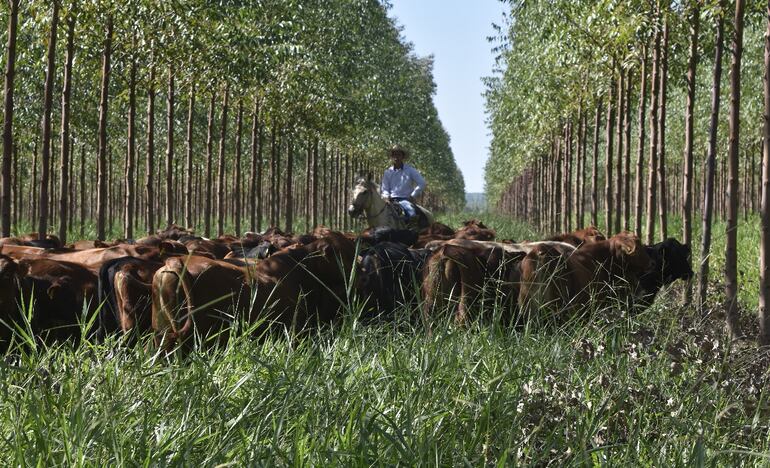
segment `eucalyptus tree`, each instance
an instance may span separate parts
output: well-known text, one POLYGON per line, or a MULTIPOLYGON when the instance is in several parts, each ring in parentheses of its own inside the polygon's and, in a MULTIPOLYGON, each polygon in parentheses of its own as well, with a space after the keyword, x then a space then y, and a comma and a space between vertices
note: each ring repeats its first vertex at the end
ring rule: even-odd
POLYGON ((18 21, 19 7, 19 0, 8 0, 8 25, 7 34, 5 79, 4 84, 4 111, 3 140, 3 155, 1 173, 2 179, 0 191, 0 216, 1 220, 0 235, 5 237, 10 236, 11 226, 11 168, 12 150, 14 146, 13 133, 14 87, 18 21))
POLYGON ((725 284, 726 306, 727 330, 730 337, 734 339, 740 335, 740 326, 738 318, 738 308, 737 299, 738 289, 737 266, 737 231, 739 167, 740 106, 741 89, 741 61, 743 49, 743 33, 745 6, 745 0, 736 0, 735 6, 734 35, 732 50, 733 57, 731 67, 730 79, 731 97, 729 122, 730 126, 728 163, 729 162, 727 214, 725 258, 725 284))
POLYGON ((760 283, 758 316, 760 328, 759 339, 760 345, 766 346, 770 344, 770 294, 770 152, 770 0, 768 0, 765 15, 766 31, 764 39, 764 92, 763 141, 761 191, 761 232, 760 255, 760 283))
POLYGON ((41 133, 42 149, 41 160, 42 166, 39 202, 40 208, 40 213, 38 221, 38 235, 40 239, 45 239, 48 225, 49 197, 49 184, 50 168, 49 161, 51 157, 51 119, 56 55, 57 31, 59 16, 59 0, 53 0, 51 4, 51 15, 48 44, 46 58, 46 75, 43 102, 43 114, 41 122, 41 133))

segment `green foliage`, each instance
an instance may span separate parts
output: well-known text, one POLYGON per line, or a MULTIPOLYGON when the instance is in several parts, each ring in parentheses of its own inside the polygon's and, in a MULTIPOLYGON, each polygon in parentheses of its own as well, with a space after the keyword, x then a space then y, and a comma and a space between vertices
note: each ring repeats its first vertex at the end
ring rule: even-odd
MULTIPOLYGON (((177 92, 176 141, 184 141, 185 96, 193 88, 197 93, 194 139, 200 149, 204 143, 207 96, 220 95, 228 85, 234 103, 245 100, 247 109, 259 102, 260 122, 313 140, 317 137, 365 163, 384 165, 384 149, 397 142, 410 148, 415 165, 427 175, 431 191, 450 205, 462 206, 464 184, 432 100, 435 91, 431 57, 417 57, 401 35, 399 26, 387 14, 387 4, 375 0, 291 1, 280 0, 231 2, 188 1, 182 6, 174 2, 91 0, 68 0, 62 3, 61 16, 76 15, 72 110, 72 133, 78 146, 85 145, 89 153, 95 150, 104 33, 107 16, 115 22, 108 136, 119 162, 125 147, 130 63, 135 60, 138 66, 137 141, 141 149, 146 122, 145 97, 150 86, 156 91, 156 146, 161 150, 166 124, 162 116, 168 68, 174 69, 177 92), (155 82, 149 83, 150 70, 154 68, 155 82)), ((17 53, 15 135, 22 157, 31 159, 35 140, 39 138, 45 48, 50 20, 50 1, 21 2, 17 53)), ((57 51, 57 84, 55 101, 59 100, 64 59, 66 27, 60 27, 57 51)), ((205 154, 197 151, 194 166, 202 166, 205 154)), ((234 133, 229 131, 227 148, 233 148, 234 133)), ((55 105, 54 122, 60 109, 55 105)), ((0 19, 7 18, 3 9, 0 19)))
MULTIPOLYGON (((501 54, 499 58, 500 73, 487 79, 487 108, 492 136, 491 155, 486 168, 486 184, 490 203, 494 203, 515 177, 537 157, 549 154, 552 133, 559 131, 566 118, 575 118, 580 105, 592 115, 597 99, 604 97, 605 108, 608 84, 622 67, 632 78, 632 135, 638 135, 638 102, 642 49, 666 17, 670 28, 666 145, 666 158, 668 167, 681 168, 684 148, 685 78, 689 48, 689 8, 687 2, 674 3, 666 11, 667 2, 659 2, 663 11, 660 18, 655 16, 652 3, 644 1, 535 1, 531 2, 512 2, 507 34, 497 39, 501 54)), ((722 11, 716 1, 702 2, 696 93, 694 153, 696 164, 696 177, 700 177, 708 136, 714 52, 715 16, 724 15, 726 19, 725 49, 723 69, 718 159, 725 156, 727 144, 727 111, 729 104, 729 47, 732 41, 731 6, 722 11)), ((750 3, 746 18, 742 67, 741 138, 742 166, 747 169, 751 156, 757 154, 762 122, 762 88, 765 18, 758 12, 759 4, 750 3)), ((604 150, 600 148, 599 164, 604 165, 604 150)))

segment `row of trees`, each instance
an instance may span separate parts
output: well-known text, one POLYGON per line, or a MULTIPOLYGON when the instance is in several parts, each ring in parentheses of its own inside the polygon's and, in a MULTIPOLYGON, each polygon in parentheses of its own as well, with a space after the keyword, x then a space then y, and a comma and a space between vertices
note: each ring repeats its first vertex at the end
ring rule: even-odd
MULTIPOLYGON (((762 99, 764 56, 767 3, 723 0, 634 0, 622 2, 554 0, 511 2, 510 22, 500 30, 499 74, 487 80, 487 104, 493 136, 490 159, 486 167, 487 190, 501 211, 532 220, 548 231, 562 231, 591 222, 611 233, 625 229, 637 232, 647 244, 674 234, 668 226, 671 213, 682 215, 683 243, 693 243, 693 224, 701 223, 700 258, 696 259, 698 305, 704 305, 709 274, 713 217, 715 213, 726 221, 725 286, 728 331, 733 338, 739 336, 737 293, 737 230, 739 213, 746 215, 766 209, 764 187, 768 181, 766 153, 762 99)), ((770 343, 770 323, 761 306, 762 342, 770 343)), ((692 292, 688 284, 684 299, 689 302, 692 292)))
POLYGON ((135 0, 4 0, 0 20, 8 25, 6 47, 0 64, 5 71, 2 179, 0 194, 0 235, 5 236, 31 226, 42 235, 55 229, 63 240, 93 221, 99 240, 116 231, 129 238, 175 222, 200 229, 206 236, 244 228, 260 230, 268 224, 294 230, 302 217, 306 228, 321 222, 342 228, 351 225, 342 211, 355 174, 374 168, 378 173, 385 164, 385 149, 397 141, 411 150, 414 162, 431 182, 425 203, 438 210, 463 204, 464 185, 433 103, 432 58, 417 57, 387 14, 387 3, 376 0, 279 0, 214 3, 200 0, 188 0, 182 3, 135 0))

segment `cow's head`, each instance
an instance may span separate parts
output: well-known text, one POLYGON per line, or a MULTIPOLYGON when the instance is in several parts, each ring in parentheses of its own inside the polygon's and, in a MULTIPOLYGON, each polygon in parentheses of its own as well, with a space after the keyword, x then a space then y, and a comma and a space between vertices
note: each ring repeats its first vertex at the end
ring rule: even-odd
POLYGON ((624 231, 610 238, 610 248, 615 259, 620 262, 626 272, 637 274, 641 274, 649 270, 653 267, 654 263, 636 235, 630 232, 624 231))
POLYGON ((660 273, 660 278, 664 284, 668 284, 672 283, 678 279, 689 279, 693 277, 694 273, 691 267, 691 250, 689 246, 682 244, 676 238, 667 238, 667 240, 649 247, 656 262, 656 273, 660 273))

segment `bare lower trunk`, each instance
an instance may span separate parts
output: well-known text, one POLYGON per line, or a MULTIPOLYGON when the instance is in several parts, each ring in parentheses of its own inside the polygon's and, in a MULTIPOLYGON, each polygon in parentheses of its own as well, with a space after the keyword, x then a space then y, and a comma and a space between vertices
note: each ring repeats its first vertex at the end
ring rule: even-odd
POLYGON ((128 239, 134 238, 134 216, 135 196, 134 185, 135 181, 136 147, 136 81, 137 66, 136 55, 134 54, 131 60, 129 83, 129 109, 128 122, 126 176, 125 184, 126 190, 126 194, 124 212, 124 236, 128 239))
POLYGON ((650 115, 650 158, 648 170, 647 203, 647 223, 645 237, 645 244, 653 244, 654 240, 656 211, 657 179, 658 133, 659 129, 658 120, 659 89, 660 81, 659 77, 660 55, 660 32, 656 30, 654 41, 653 60, 653 64, 651 80, 650 115))
POLYGON ((70 106, 72 75, 72 68, 74 48, 75 11, 69 11, 67 19, 67 47, 65 65, 64 85, 62 93, 61 128, 61 156, 60 165, 61 177, 59 215, 60 215, 59 232, 59 237, 62 243, 66 243, 68 226, 67 227, 69 202, 69 184, 70 134, 70 106))
POLYGON ((643 191, 644 153, 646 105, 647 71, 647 66, 648 60, 646 43, 643 47, 640 81, 640 90, 638 120, 638 143, 635 180, 635 189, 634 232, 641 237, 642 226, 643 204, 643 191))
POLYGON ((11 195, 11 160, 13 156, 12 151, 14 145, 13 138, 14 84, 18 20, 19 0, 9 0, 7 45, 6 50, 6 64, 4 84, 4 109, 3 140, 3 152, 2 167, 0 174, 2 180, 0 192, 0 225, 0 236, 7 237, 11 235, 10 199, 11 195))
POLYGON ((763 135, 764 141, 762 161, 761 196, 761 221, 760 266, 760 281, 758 317, 760 326, 759 341, 760 345, 765 346, 770 345, 770 294, 770 178, 768 174, 770 170, 770 0, 767 4, 766 17, 766 26, 764 58, 764 120, 763 135))
POLYGON ((106 230, 107 188, 108 181, 107 176, 106 160, 107 154, 107 127, 108 105, 110 72, 112 45, 113 24, 112 17, 107 18, 106 32, 103 51, 103 58, 101 92, 99 120, 98 169, 97 183, 98 183, 97 195, 98 199, 97 228, 97 238, 100 240, 106 240, 106 230))
POLYGON ((667 228, 667 206, 668 200, 666 170, 666 141, 665 137, 666 123, 667 95, 668 55, 669 31, 669 24, 668 19, 666 16, 660 58, 660 84, 659 97, 660 103, 659 107, 658 154, 658 179, 660 195, 658 198, 660 227, 661 229, 661 240, 666 239, 668 235, 667 228))
POLYGON ((256 100, 252 114, 251 141, 250 155, 251 159, 250 173, 249 194, 250 231, 256 231, 256 217, 257 211, 256 207, 257 191, 257 166, 258 162, 257 157, 257 140, 258 118, 258 104, 256 100))
POLYGON ((591 222, 593 226, 598 227, 598 162, 599 140, 599 133, 601 118, 602 99, 600 97, 597 103, 595 115, 592 155, 592 190, 591 199, 592 203, 591 214, 591 222))
MULTIPOLYGON (((709 130, 709 144, 704 176, 704 202, 702 218, 702 239, 698 291, 699 310, 703 311, 706 298, 709 273, 709 265, 712 231, 712 221, 714 209, 716 159, 717 143, 717 137, 719 118, 721 80, 724 26, 723 15, 717 14, 717 29, 715 45, 715 62, 713 76, 710 125, 709 130)), ((724 0, 720 4, 724 9, 724 0)))
POLYGON ((610 82, 607 110, 606 136, 605 167, 605 231, 608 236, 613 234, 613 211, 614 207, 613 198, 613 169, 612 164, 614 147, 615 97, 614 71, 611 84, 610 82))
POLYGON ((211 225, 212 203, 213 194, 212 189, 213 159, 213 128, 215 101, 216 93, 212 92, 210 99, 207 126, 206 155, 206 187, 205 200, 204 223, 204 237, 211 237, 211 225))
POLYGON ((189 94, 186 145, 187 154, 186 155, 185 182, 185 226, 189 228, 193 226, 192 215, 193 217, 193 126, 195 102, 195 89, 191 83, 189 94))
MULTIPOLYGON (((51 150, 51 123, 52 99, 55 76, 55 54, 59 7, 58 2, 53 2, 53 9, 47 56, 47 60, 42 127, 42 138, 40 208, 40 215, 38 221, 38 234, 40 239, 45 239, 48 228, 49 204, 49 186, 51 150)), ((10 173, 7 181, 10 188, 10 173)), ((9 197, 5 199, 10 203, 9 197)))
POLYGON ((239 101, 236 125, 236 132, 234 174, 235 181, 234 186, 234 194, 233 192, 235 206, 234 208, 235 236, 241 236, 241 193, 240 189, 241 183, 241 167, 242 145, 242 132, 243 110, 243 105, 242 101, 239 101))
POLYGON ((285 188, 283 192, 285 196, 286 232, 293 232, 293 219, 294 215, 293 198, 293 181, 294 153, 293 140, 290 136, 286 138, 287 156, 287 160, 285 188))
POLYGON ((743 27, 745 0, 736 0, 735 19, 735 33, 733 45, 733 59, 731 69, 731 95, 729 125, 728 186, 727 217, 725 259, 725 287, 727 330, 730 337, 734 339, 741 335, 738 313, 737 295, 738 291, 737 266, 737 232, 738 210, 739 156, 740 104, 740 87, 741 81, 740 72, 741 60, 743 49, 743 27))
POLYGON ((146 166, 146 189, 145 193, 147 234, 152 235, 155 229, 154 224, 154 204, 155 200, 154 191, 154 104, 155 100, 154 79, 154 65, 151 65, 150 70, 148 96, 147 119, 147 143, 146 166))
POLYGON ((631 174, 631 129, 632 111, 631 107, 632 99, 633 81, 631 72, 626 77, 626 91, 624 121, 624 146, 623 189, 623 229, 627 231, 631 229, 630 222, 631 214, 630 210, 631 194, 631 186, 630 182, 631 174))
POLYGON ((225 159, 227 114, 228 109, 229 89, 229 84, 226 84, 223 103, 222 120, 220 131, 219 152, 217 176, 217 234, 220 236, 224 234, 225 208, 225 177, 226 163, 225 159))
POLYGON ((620 66, 618 88, 617 87, 618 96, 617 103, 618 101, 616 125, 617 157, 616 180, 614 212, 614 232, 620 232, 621 228, 623 187, 623 142, 623 121, 625 113, 625 70, 620 66))
POLYGON ((170 65, 168 72, 168 84, 167 107, 167 139, 166 162, 165 187, 166 198, 165 221, 166 226, 171 226, 174 221, 174 210, 175 202, 173 181, 174 165, 174 105, 175 93, 174 70, 170 65))
MULTIPOLYGON (((691 12, 690 35, 690 44, 688 68, 686 79, 687 83, 687 94, 685 124, 685 139, 682 193, 683 202, 683 244, 690 246, 692 241, 693 165, 693 132, 696 79, 696 72, 698 53, 698 40, 700 9, 698 2, 694 2, 691 12)), ((692 283, 688 280, 683 297, 685 304, 690 304, 692 293, 692 283)))

